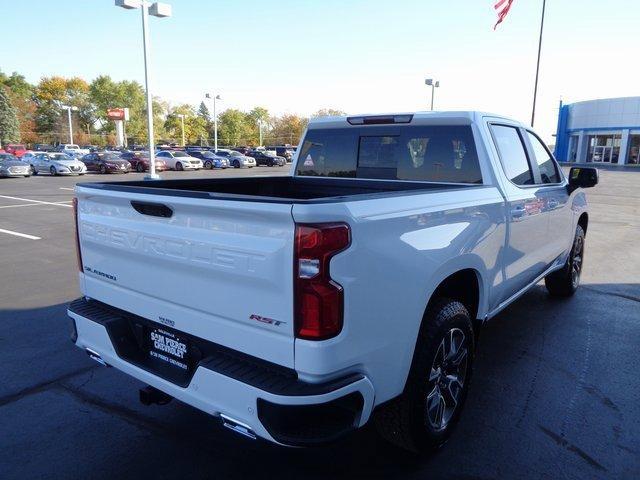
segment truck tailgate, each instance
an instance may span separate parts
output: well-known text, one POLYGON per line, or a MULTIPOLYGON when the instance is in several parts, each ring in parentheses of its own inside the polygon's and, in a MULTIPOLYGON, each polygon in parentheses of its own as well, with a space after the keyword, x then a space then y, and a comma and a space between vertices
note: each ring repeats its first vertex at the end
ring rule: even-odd
POLYGON ((81 279, 81 287, 84 295, 194 336, 291 368, 294 362, 293 306, 293 250, 294 224, 289 203, 268 203, 153 195, 77 186, 79 235, 84 274, 81 279))

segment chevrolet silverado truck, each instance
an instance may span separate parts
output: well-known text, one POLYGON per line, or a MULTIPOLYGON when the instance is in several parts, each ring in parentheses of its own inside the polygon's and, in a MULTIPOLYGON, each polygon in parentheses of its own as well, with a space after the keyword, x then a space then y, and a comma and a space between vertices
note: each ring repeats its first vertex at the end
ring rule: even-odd
POLYGON ((455 426, 468 393, 479 327, 543 279, 551 296, 571 296, 578 288, 589 220, 583 187, 596 185, 599 173, 594 168, 572 168, 567 179, 544 143, 528 126, 505 118, 476 111, 313 118, 301 140, 290 176, 85 183, 76 186, 75 212, 81 297, 69 304, 73 342, 99 363, 116 368, 148 385, 139 392, 143 403, 163 403, 174 397, 215 417, 238 434, 291 446, 309 446, 331 441, 373 420, 384 437, 409 450, 427 451, 443 444, 455 426))

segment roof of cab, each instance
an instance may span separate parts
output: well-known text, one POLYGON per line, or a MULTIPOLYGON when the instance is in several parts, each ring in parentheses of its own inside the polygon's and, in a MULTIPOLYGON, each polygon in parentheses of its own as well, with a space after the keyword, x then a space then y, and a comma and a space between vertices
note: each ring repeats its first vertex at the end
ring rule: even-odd
POLYGON ((518 124, 520 122, 501 115, 478 111, 429 111, 421 112, 402 112, 388 113, 362 114, 339 116, 332 116, 311 118, 309 122, 309 128, 328 128, 347 127, 353 125, 347 121, 354 118, 406 116, 412 115, 412 120, 408 123, 401 123, 404 125, 469 125, 473 123, 479 122, 486 117, 490 117, 493 119, 499 119, 518 124))

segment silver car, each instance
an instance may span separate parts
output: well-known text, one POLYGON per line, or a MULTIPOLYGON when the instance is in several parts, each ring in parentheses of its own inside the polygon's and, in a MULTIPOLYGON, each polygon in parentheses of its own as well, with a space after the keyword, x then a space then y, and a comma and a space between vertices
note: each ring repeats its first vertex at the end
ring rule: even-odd
POLYGON ((64 153, 38 153, 32 161, 31 165, 34 176, 40 173, 48 173, 52 175, 84 175, 87 170, 84 163, 73 157, 64 153))
POLYGON ((31 169, 29 165, 22 162, 16 157, 10 154, 0 154, 0 177, 20 177, 18 176, 29 177, 31 174, 31 169))

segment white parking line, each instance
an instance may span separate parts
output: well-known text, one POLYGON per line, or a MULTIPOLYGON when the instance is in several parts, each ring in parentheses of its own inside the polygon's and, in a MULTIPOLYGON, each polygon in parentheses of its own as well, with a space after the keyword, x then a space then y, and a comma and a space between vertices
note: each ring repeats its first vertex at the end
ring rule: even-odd
POLYGON ((0 195, 0 199, 1 198, 24 201, 29 202, 40 204, 52 205, 57 206, 61 206, 65 207, 72 208, 72 205, 68 205, 61 202, 49 202, 30 199, 10 196, 0 195))
POLYGON ((74 189, 73 188, 63 187, 59 187, 59 189, 63 190, 74 191, 74 189))
MULTIPOLYGON (((38 206, 41 204, 35 203, 25 203, 27 204, 22 204, 10 205, 0 206, 0 209, 12 208, 27 207, 38 206)), ((69 206, 63 204, 67 203, 71 203, 71 201, 64 201, 62 202, 56 202, 52 204, 63 206, 69 206)))
POLYGON ((25 238, 33 240, 39 240, 42 238, 35 236, 31 235, 13 231, 10 230, 0 229, 0 233, 5 233, 7 234, 25 238))

